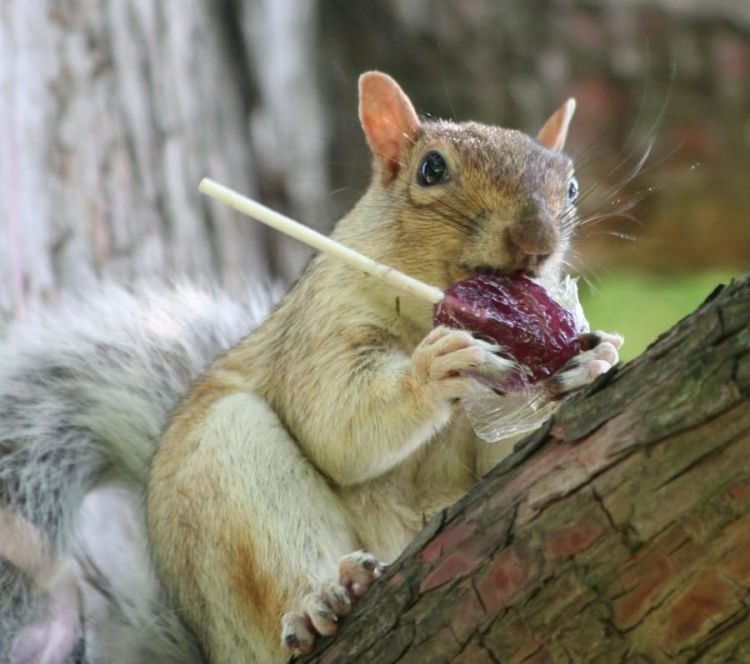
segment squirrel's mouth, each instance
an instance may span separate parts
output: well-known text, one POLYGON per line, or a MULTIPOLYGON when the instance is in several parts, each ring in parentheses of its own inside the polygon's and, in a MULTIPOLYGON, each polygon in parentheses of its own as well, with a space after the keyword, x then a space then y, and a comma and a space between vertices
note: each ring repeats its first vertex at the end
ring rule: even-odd
POLYGON ((473 268, 473 272, 477 275, 482 274, 490 274, 507 273, 510 271, 506 269, 499 269, 490 265, 482 264, 483 265, 478 265, 473 268))
POLYGON ((538 277, 539 273, 540 263, 531 263, 521 266, 515 266, 511 268, 494 266, 487 264, 479 264, 475 265, 463 264, 460 265, 461 270, 466 273, 466 278, 484 274, 522 274, 528 277, 538 277))

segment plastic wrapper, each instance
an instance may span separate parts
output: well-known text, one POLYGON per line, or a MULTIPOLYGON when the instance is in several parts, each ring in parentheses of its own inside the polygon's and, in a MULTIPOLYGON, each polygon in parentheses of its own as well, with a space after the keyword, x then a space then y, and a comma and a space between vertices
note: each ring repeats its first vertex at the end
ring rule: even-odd
POLYGON ((517 361, 520 369, 500 384, 482 384, 478 380, 475 393, 463 401, 465 411, 477 435, 487 442, 494 442, 535 429, 551 416, 559 404, 549 400, 544 394, 544 381, 556 372, 581 350, 578 336, 588 331, 588 325, 579 301, 576 280, 567 275, 555 289, 543 288, 532 280, 520 276, 508 277, 488 275, 484 283, 481 276, 456 285, 447 291, 445 302, 436 307, 435 322, 472 331, 497 343, 503 348, 503 354, 517 361), (477 285, 488 288, 477 295, 477 285))

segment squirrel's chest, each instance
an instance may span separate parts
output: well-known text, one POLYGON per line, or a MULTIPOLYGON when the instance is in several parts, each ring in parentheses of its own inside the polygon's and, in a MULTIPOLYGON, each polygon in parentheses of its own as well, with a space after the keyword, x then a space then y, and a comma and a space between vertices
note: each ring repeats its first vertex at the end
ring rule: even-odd
MULTIPOLYGON (((435 437, 426 444, 410 462, 414 468, 414 480, 416 488, 427 505, 430 501, 441 503, 446 500, 451 504, 473 486, 477 480, 476 465, 479 442, 461 407, 456 405, 450 421, 435 437)), ((441 509, 447 505, 439 504, 436 509, 441 509)))
POLYGON ((456 407, 454 415, 449 424, 416 453, 391 472, 391 481, 404 488, 402 496, 408 496, 411 508, 418 514, 420 519, 429 518, 438 511, 452 504, 472 488, 479 478, 476 471, 479 445, 481 446, 460 407, 456 407))
POLYGON ((417 453, 386 474, 367 483, 343 490, 341 497, 348 506, 354 526, 363 545, 387 561, 394 559, 436 513, 454 503, 472 488, 477 479, 474 469, 476 458, 476 442, 470 428, 466 427, 462 417, 450 425, 417 453))

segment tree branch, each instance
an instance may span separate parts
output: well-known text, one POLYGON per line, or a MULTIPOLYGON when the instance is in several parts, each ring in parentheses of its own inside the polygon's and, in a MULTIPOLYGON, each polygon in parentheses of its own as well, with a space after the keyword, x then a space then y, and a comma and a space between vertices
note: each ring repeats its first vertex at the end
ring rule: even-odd
POLYGON ((703 306, 654 343, 645 354, 621 369, 612 371, 563 406, 548 424, 526 439, 467 496, 434 519, 360 603, 335 639, 326 639, 305 662, 416 662, 631 661, 637 658, 686 660, 703 654, 715 661, 745 660, 750 656, 750 628, 747 603, 750 586, 750 353, 750 280, 750 276, 715 291, 703 306))

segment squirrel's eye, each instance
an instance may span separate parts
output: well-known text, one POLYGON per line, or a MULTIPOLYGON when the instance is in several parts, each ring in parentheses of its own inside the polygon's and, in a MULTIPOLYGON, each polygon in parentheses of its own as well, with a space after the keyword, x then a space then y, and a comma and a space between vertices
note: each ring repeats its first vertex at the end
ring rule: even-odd
POLYGON ((572 177, 569 183, 568 190, 568 197, 570 202, 574 202, 578 198, 579 192, 579 186, 577 181, 575 177, 572 177))
POLYGON ((448 168, 444 158, 441 154, 435 151, 431 151, 425 155, 419 167, 417 174, 417 180, 420 185, 425 186, 430 186, 444 182, 448 179, 448 168))

